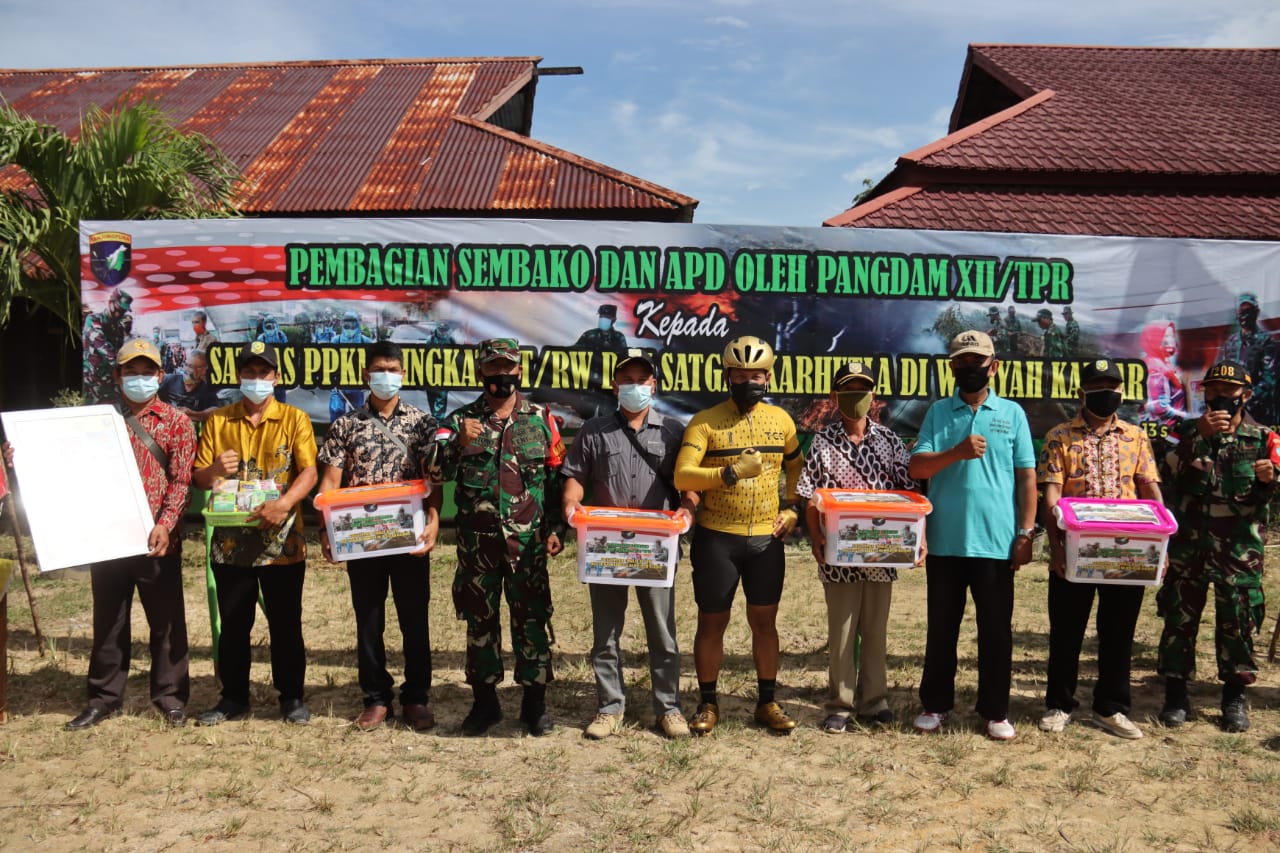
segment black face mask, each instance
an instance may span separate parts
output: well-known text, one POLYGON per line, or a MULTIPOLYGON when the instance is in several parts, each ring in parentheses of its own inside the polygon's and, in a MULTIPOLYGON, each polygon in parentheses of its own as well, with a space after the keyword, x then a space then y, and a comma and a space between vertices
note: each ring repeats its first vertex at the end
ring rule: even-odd
POLYGON ((1121 404, 1123 397, 1120 391, 1109 389, 1100 389, 1085 392, 1083 405, 1087 411, 1099 418, 1108 418, 1116 412, 1121 404))
POLYGON ((982 365, 953 368, 957 386, 964 393, 972 394, 980 391, 988 385, 990 378, 988 374, 991 365, 982 365))
POLYGON ((740 410, 746 411, 752 408, 764 398, 766 390, 766 385, 761 383, 742 382, 740 383, 730 383, 730 389, 731 397, 740 410))
POLYGON ((492 376, 482 377, 483 387, 489 395, 497 399, 506 399, 515 392, 520 378, 510 374, 500 374, 492 376))
POLYGON ((1221 411, 1226 412, 1233 417, 1240 410, 1243 405, 1244 401, 1242 396, 1234 397, 1219 396, 1211 400, 1206 400, 1206 409, 1213 411, 1221 411))

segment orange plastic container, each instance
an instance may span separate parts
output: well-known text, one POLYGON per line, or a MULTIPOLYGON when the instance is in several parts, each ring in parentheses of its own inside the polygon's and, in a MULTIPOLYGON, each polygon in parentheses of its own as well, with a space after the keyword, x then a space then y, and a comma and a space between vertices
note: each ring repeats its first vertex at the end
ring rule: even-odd
POLYGON ((568 520, 578 531, 579 581, 604 584, 672 587, 678 556, 679 535, 689 529, 686 520, 670 511, 604 507, 584 507, 568 520))
POLYGON ((312 502, 322 515, 329 539, 331 552, 335 560, 350 560, 405 553, 417 550, 419 537, 425 528, 424 500, 430 491, 430 485, 421 479, 384 484, 337 489, 317 495, 312 502))
POLYGON ((822 515, 826 543, 824 560, 828 565, 912 567, 919 558, 924 537, 925 518, 933 507, 928 499, 916 492, 839 489, 816 489, 813 500, 822 515))

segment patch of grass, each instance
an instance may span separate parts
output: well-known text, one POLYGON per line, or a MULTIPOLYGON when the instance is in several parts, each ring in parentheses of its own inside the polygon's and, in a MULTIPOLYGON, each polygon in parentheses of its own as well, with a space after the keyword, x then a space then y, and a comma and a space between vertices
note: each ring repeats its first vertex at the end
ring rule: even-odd
POLYGON ((1228 816, 1228 826, 1235 832, 1253 836, 1272 833, 1280 831, 1280 817, 1274 814, 1261 811, 1250 806, 1231 811, 1228 816))

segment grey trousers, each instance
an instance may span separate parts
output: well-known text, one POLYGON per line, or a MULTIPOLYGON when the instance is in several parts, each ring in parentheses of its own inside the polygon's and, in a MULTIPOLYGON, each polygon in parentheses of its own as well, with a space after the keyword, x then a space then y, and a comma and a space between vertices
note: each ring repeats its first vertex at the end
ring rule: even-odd
MULTIPOLYGON (((597 685, 599 713, 621 714, 625 711, 626 698, 619 639, 624 628, 630 588, 623 585, 588 584, 592 609, 594 641, 591 658, 597 685)), ((680 665, 674 610, 674 588, 636 586, 635 591, 645 625, 652 690, 652 702, 655 715, 659 718, 670 712, 681 712, 679 693, 680 665)))
POLYGON ((828 692, 824 707, 829 714, 845 714, 853 712, 869 716, 887 708, 886 638, 888 617, 892 595, 892 582, 858 581, 847 583, 823 583, 827 603, 830 651, 828 692), (860 655, 855 653, 855 639, 860 640, 860 655))

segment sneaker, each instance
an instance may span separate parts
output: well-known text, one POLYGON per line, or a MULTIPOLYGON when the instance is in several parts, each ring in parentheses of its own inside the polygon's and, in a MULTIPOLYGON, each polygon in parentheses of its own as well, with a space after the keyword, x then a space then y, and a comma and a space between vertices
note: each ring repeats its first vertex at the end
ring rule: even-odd
POLYGON ((1159 719, 1162 724, 1169 728, 1176 728, 1180 727, 1186 723, 1188 719, 1189 710, 1185 707, 1166 705, 1161 711, 1159 715, 1159 719))
POLYGON ((681 711, 670 711, 659 720, 659 726, 665 737, 669 739, 679 739, 691 737, 691 731, 681 711))
POLYGON ((758 706, 755 711, 754 718, 757 723, 768 728, 775 733, 788 734, 798 726, 797 721, 789 717, 778 702, 768 702, 758 706))
POLYGON ((620 733, 623 725, 623 714, 598 713, 594 719, 584 730, 584 738, 595 740, 602 740, 620 733))
POLYGON ((1095 711, 1092 715, 1092 723, 1105 731, 1121 738, 1135 740, 1143 737, 1143 732, 1123 714, 1118 712, 1109 716, 1105 716, 1095 711))
POLYGON ((1057 708, 1049 709, 1046 713, 1042 715, 1038 722, 1038 727, 1041 731, 1056 733, 1062 732, 1071 720, 1071 713, 1057 708))
POLYGON ((893 712, 887 708, 885 708, 871 714, 863 715, 858 715, 858 721, 864 725, 888 726, 893 724, 895 720, 893 712))
POLYGON ((913 725, 916 730, 923 733, 933 733, 939 731, 948 718, 950 712, 931 712, 925 711, 915 718, 913 725))
POLYGON ((828 716, 821 725, 821 729, 824 733, 833 734, 839 734, 847 731, 848 721, 847 715, 836 713, 828 716))
POLYGON ((1014 726, 1006 719, 1002 720, 993 720, 987 722, 986 733, 989 738, 999 741, 1009 741, 1015 739, 1016 733, 1014 726))
POLYGON ((1251 727, 1247 711, 1247 701, 1242 695, 1229 700, 1223 704, 1220 725, 1223 731, 1231 733, 1241 733, 1247 731, 1251 727))

